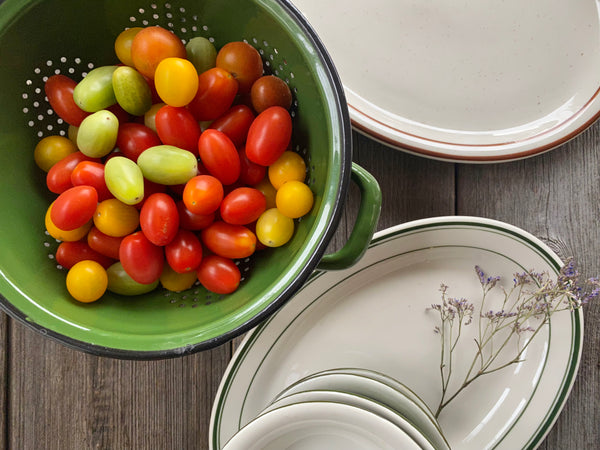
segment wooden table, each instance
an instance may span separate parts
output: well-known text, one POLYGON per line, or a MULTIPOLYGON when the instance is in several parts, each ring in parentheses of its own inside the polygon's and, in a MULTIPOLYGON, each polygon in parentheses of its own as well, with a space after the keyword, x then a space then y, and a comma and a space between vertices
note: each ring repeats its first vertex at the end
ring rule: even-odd
MULTIPOLYGON (((38 334, 0 313, 0 405, 2 412, 0 423, 0 448, 21 449, 207 449, 209 418, 215 393, 237 340, 208 351, 175 359, 156 361, 127 361, 96 357, 67 348, 38 334)), ((596 124, 570 143, 543 155, 516 162, 480 165, 457 164, 430 160, 391 149, 355 132, 354 160, 377 177, 383 192, 383 207, 378 230, 415 219, 444 215, 471 215, 497 219, 521 227, 576 258, 585 277, 600 274, 600 124, 596 124)), ((585 308, 585 341, 580 369, 571 395, 562 414, 541 449, 600 449, 600 306, 597 302, 585 308)), ((344 216, 330 250, 339 248, 349 234, 356 213, 357 189, 351 187, 344 216)))

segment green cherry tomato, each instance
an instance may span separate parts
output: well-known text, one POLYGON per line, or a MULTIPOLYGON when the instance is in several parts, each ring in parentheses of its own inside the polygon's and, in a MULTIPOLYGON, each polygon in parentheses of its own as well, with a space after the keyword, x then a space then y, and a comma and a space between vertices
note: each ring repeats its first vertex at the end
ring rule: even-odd
POLYGON ((119 105, 127 112, 136 116, 142 116, 152 107, 152 93, 150 87, 142 75, 136 69, 126 66, 120 66, 113 72, 112 79, 112 83, 115 97, 119 105))
POLYGON ((106 186, 116 199, 127 205, 134 205, 140 202, 144 196, 144 178, 141 170, 137 164, 128 158, 121 156, 114 156, 107 161, 104 168, 106 186))
POLYGON ((186 45, 187 58, 195 67, 198 74, 199 74, 211 68, 215 67, 217 51, 214 45, 207 39, 203 37, 193 37, 186 45))
POLYGON ((108 285, 107 289, 112 292, 121 295, 132 296, 144 294, 156 289, 159 283, 158 280, 148 284, 139 283, 132 279, 125 271, 120 261, 115 263, 109 267, 106 271, 108 279, 108 285))
POLYGON ((173 185, 184 184, 193 177, 197 175, 197 159, 195 155, 189 151, 185 150, 169 145, 158 145, 147 149, 140 154, 137 163, 141 169, 144 177, 153 182, 166 185, 173 185))
POLYGON ((113 88, 112 79, 113 74, 118 66, 101 66, 90 71, 75 87, 73 93, 73 98, 76 104, 83 110, 89 112, 95 112, 109 107, 117 102, 113 88))
POLYGON ((100 158, 105 156, 113 150, 115 146, 118 134, 119 126, 119 120, 111 111, 105 110, 100 110, 85 118, 80 125, 77 135, 77 146, 84 155, 93 158, 100 158))

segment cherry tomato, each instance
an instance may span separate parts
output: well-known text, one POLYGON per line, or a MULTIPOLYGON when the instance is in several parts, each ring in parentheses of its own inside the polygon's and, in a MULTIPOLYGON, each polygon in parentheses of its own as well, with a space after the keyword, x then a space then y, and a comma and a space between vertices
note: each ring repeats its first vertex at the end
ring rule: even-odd
POLYGON ((220 213, 222 220, 230 224, 241 225, 245 225, 257 220, 266 208, 266 200, 264 195, 257 189, 249 187, 240 187, 227 194, 223 200, 220 207, 220 213))
POLYGON ((51 220, 57 227, 63 230, 70 231, 80 227, 86 224, 92 219, 98 203, 98 195, 96 189, 90 186, 75 186, 60 194, 54 203, 51 213, 51 220))
POLYGON ((108 277, 106 271, 97 261, 85 260, 77 263, 67 272, 66 283, 67 289, 71 296, 76 300, 85 303, 93 302, 101 298, 106 291, 108 284, 108 277))
POLYGON ((44 137, 39 141, 34 150, 34 160, 39 168, 46 172, 50 170, 52 166, 67 156, 77 151, 77 148, 71 140, 63 136, 55 135, 44 137))
POLYGON ((159 279, 152 283, 146 284, 138 283, 130 277, 124 269, 121 262, 117 261, 107 269, 108 281, 108 290, 117 294, 128 296, 132 296, 144 294, 156 289, 159 283, 159 279))
POLYGON ((201 133, 198 143, 198 153, 203 164, 210 174, 214 176, 220 180, 222 184, 229 185, 237 181, 240 175, 240 161, 238 153, 233 143, 223 132, 217 130, 209 129, 201 133))
POLYGON ((217 178, 210 175, 198 175, 186 183, 183 192, 182 199, 187 209, 193 213, 205 215, 213 213, 218 209, 224 196, 223 185, 217 178))
POLYGON ((117 37, 114 44, 115 53, 118 59, 125 65, 133 67, 133 62, 131 56, 131 48, 133 39, 137 33, 143 29, 142 27, 131 27, 121 32, 117 37))
POLYGON ((115 70, 112 76, 112 85, 117 103, 126 113, 135 116, 143 116, 151 107, 153 103, 152 92, 150 87, 144 76, 138 72, 135 68, 127 66, 118 66, 115 70))
POLYGON ((143 124, 133 122, 121 124, 118 131, 116 145, 124 156, 136 162, 141 153, 148 148, 161 144, 161 141, 155 131, 143 124))
POLYGON ((142 231, 137 231, 123 238, 120 246, 119 259, 126 273, 135 281, 142 284, 149 284, 159 280, 164 264, 164 253, 163 248, 155 245, 147 239, 142 231))
POLYGON ((251 109, 251 108, 246 105, 241 104, 233 106, 209 125, 209 129, 216 129, 226 134, 232 141, 237 148, 241 147, 245 143, 248 131, 251 124, 255 118, 255 115, 251 109))
POLYGON ((49 190, 54 193, 59 194, 74 186, 73 185, 71 179, 72 172, 79 163, 83 161, 89 161, 100 162, 100 160, 96 158, 91 158, 78 151, 68 155, 52 166, 48 172, 46 178, 46 183, 49 190))
POLYGON ((86 240, 89 246, 97 252, 110 258, 115 260, 119 258, 119 248, 123 237, 116 237, 107 235, 94 226, 93 225, 87 234, 86 240))
POLYGON ((236 259, 248 257, 254 253, 256 246, 256 236, 251 230, 242 225, 234 225, 221 221, 216 221, 208 227, 200 232, 202 241, 209 250, 214 253, 227 258, 236 259))
POLYGON ((314 201, 314 197, 310 188, 304 183, 300 181, 293 180, 285 183, 277 190, 276 199, 276 205, 278 210, 284 215, 293 219, 301 217, 308 213, 311 209, 314 201))
POLYGON ((291 140, 292 128, 291 116, 287 110, 278 106, 272 106, 258 115, 250 127, 248 134, 246 145, 246 154, 249 160, 261 165, 268 166, 274 163, 287 148, 291 140))
POLYGON ((68 124, 78 127, 84 119, 89 113, 81 109, 75 102, 73 98, 73 92, 78 82, 62 74, 57 74, 49 77, 44 86, 45 93, 49 103, 56 114, 68 124))
POLYGON ((200 126, 190 111, 187 108, 165 105, 157 111, 155 118, 155 125, 158 136, 163 143, 187 150, 195 154, 198 152, 198 142, 201 132, 200 126))
POLYGON ((154 244, 158 246, 162 246, 166 245, 173 240, 179 228, 179 215, 175 201, 168 194, 162 193, 155 193, 146 199, 141 209, 139 218, 141 230, 148 239, 154 244))
POLYGON ((251 45, 242 41, 228 42, 218 51, 216 59, 216 66, 229 72, 235 77, 239 84, 239 92, 242 94, 250 92, 251 86, 263 73, 263 64, 262 59, 258 51, 251 45))
POLYGON ((79 262, 85 260, 90 260, 95 261, 106 269, 115 262, 112 258, 106 256, 94 250, 84 241, 77 241, 73 242, 63 242, 58 246, 55 257, 58 264, 59 264, 66 269, 69 269, 79 262))
POLYGON ((225 70, 215 67, 200 74, 198 78, 198 88, 195 96, 188 105, 189 109, 198 121, 206 121, 216 119, 227 111, 231 106, 238 91, 238 84, 236 80, 230 73, 225 70))
POLYGON ((198 280, 209 291, 219 294, 228 294, 233 292, 238 288, 241 278, 241 274, 237 265, 230 259, 216 255, 209 255, 204 257, 197 271, 198 280))
POLYGON ((131 58, 135 68, 143 75, 153 79, 158 65, 162 60, 168 57, 186 58, 186 50, 182 40, 172 32, 164 28, 157 26, 149 26, 139 31, 132 40, 131 49, 131 58))
POLYGON ((190 230, 180 229, 172 241, 165 246, 165 254, 168 265, 175 271, 179 273, 183 273, 196 270, 200 264, 203 256, 202 245, 200 239, 190 230))
POLYGON ((265 196, 266 202, 266 209, 276 208, 276 189, 272 185, 267 177, 266 177, 257 184, 253 186, 260 191, 265 196))
POLYGON ((261 243, 268 247, 280 247, 290 240, 294 231, 294 223, 292 219, 284 215, 276 208, 272 208, 267 210, 261 215, 256 223, 256 235, 261 243))
POLYGON ((94 225, 103 233, 115 237, 123 237, 133 232, 139 225, 139 212, 134 206, 128 205, 115 198, 111 198, 103 201, 99 203, 93 216, 94 225))
POLYGON ((215 67, 216 56, 217 52, 213 43, 208 38, 198 36, 189 40, 186 45, 187 59, 192 62, 199 74, 211 68, 215 67))
POLYGON ((104 164, 93 161, 81 161, 75 168, 71 174, 71 182, 73 186, 83 186, 85 185, 94 187, 96 189, 98 196, 98 201, 102 201, 113 197, 111 193, 107 188, 104 176, 104 164))
POLYGON ((162 60, 157 66, 154 79, 156 90, 162 101, 169 105, 176 107, 182 107, 188 104, 195 96, 197 92, 199 81, 199 77, 195 67, 189 60, 182 58, 170 57, 162 60))
POLYGON ((259 113, 272 106, 280 106, 289 111, 292 103, 292 95, 289 87, 285 81, 274 75, 265 75, 255 81, 251 88, 250 94, 252 105, 255 111, 259 113))
POLYGON ((144 115, 144 125, 156 132, 155 122, 155 118, 156 114, 160 108, 162 108, 165 104, 161 102, 159 103, 155 103, 144 115))
POLYGON ((85 237, 92 225, 92 220, 82 226, 73 230, 63 230, 57 227, 52 221, 51 217, 51 213, 54 203, 53 201, 46 212, 45 217, 45 224, 46 230, 50 236, 59 241, 78 241, 85 237))
POLYGON ((175 271, 167 264, 165 264, 159 280, 161 285, 166 289, 173 292, 181 292, 190 288, 194 285, 197 280, 197 275, 196 271, 192 271, 181 273, 175 271))
POLYGON ((255 163, 249 160, 246 155, 245 149, 246 148, 242 147, 238 149, 238 154, 240 161, 240 176, 238 180, 241 183, 245 185, 253 186, 261 182, 265 177, 267 173, 267 167, 255 163))
POLYGON ((268 176, 271 183, 275 189, 279 189, 282 185, 288 181, 304 181, 306 177, 306 165, 302 157, 297 153, 287 150, 275 162, 268 167, 268 176))
POLYGON ((176 202, 179 215, 181 228, 193 231, 198 231, 203 229, 207 227, 214 221, 215 217, 215 213, 205 214, 196 214, 187 209, 182 199, 176 202))

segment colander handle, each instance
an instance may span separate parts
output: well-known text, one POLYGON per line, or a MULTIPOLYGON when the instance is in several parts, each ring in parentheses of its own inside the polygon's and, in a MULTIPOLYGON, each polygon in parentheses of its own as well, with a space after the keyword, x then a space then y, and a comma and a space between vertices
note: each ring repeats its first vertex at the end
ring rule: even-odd
POLYGON ((320 270, 340 270, 350 267, 359 261, 368 248, 378 223, 382 202, 382 197, 381 190, 377 181, 367 170, 352 162, 351 176, 351 180, 356 183, 360 191, 361 199, 357 217, 351 234, 343 248, 334 253, 323 256, 317 267, 320 270))

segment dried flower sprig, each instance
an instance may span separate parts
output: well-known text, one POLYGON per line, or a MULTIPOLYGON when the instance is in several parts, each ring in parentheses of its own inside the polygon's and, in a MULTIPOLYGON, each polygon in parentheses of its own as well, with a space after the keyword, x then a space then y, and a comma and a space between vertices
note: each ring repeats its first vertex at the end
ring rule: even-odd
POLYGON ((508 289, 500 284, 501 280, 499 276, 488 277, 478 265, 474 267, 482 289, 482 296, 478 313, 478 328, 475 339, 475 353, 463 381, 453 393, 449 392, 450 382, 453 376, 454 354, 464 326, 470 325, 473 321, 475 305, 463 298, 452 298, 448 296, 448 285, 440 284, 441 304, 432 304, 430 309, 438 312, 441 323, 433 329, 441 338, 440 366, 441 390, 441 398, 434 416, 439 417, 441 411, 467 387, 481 376, 495 372, 522 361, 526 349, 531 341, 545 325, 549 323, 552 314, 563 310, 574 311, 600 295, 600 283, 597 278, 590 278, 580 285, 580 275, 571 257, 562 267, 558 276, 555 280, 546 272, 541 273, 532 271, 514 274, 512 286, 508 289), (499 310, 490 310, 486 304, 490 292, 498 288, 502 291, 503 299, 499 310), (503 352, 516 337, 516 354, 507 360, 500 357, 503 352), (527 339, 521 338, 527 334, 527 339))

